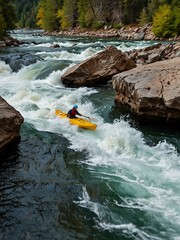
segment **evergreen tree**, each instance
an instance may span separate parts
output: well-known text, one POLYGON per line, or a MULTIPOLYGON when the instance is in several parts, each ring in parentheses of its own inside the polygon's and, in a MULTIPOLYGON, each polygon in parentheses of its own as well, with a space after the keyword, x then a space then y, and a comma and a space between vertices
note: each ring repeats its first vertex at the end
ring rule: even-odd
POLYGON ((77 18, 77 0, 73 0, 69 1, 70 0, 64 0, 63 8, 58 11, 58 15, 57 15, 60 20, 60 25, 62 29, 67 29, 75 27, 77 18))
POLYGON ((18 20, 18 24, 16 25, 20 28, 26 28, 24 27, 31 28, 36 28, 36 19, 38 4, 39 0, 14 0, 15 2, 16 9, 18 20))
POLYGON ((123 3, 124 20, 124 22, 125 24, 134 23, 138 21, 140 13, 142 12, 142 9, 147 7, 148 1, 149 0, 124 0, 123 3))
POLYGON ((15 28, 16 19, 15 8, 12 0, 5 0, 7 1, 0 0, 0 35, 1 37, 5 35, 9 29, 10 30, 11 30, 15 28))
POLYGON ((180 34, 180 7, 176 6, 174 6, 173 11, 173 15, 175 20, 174 21, 174 25, 173 23, 174 29, 174 30, 177 36, 179 36, 180 34))
POLYGON ((46 5, 44 19, 44 29, 49 31, 54 30, 58 28, 57 13, 57 9, 56 0, 46 0, 46 5))
POLYGON ((169 37, 173 36, 174 31, 173 26, 173 13, 170 6, 166 4, 164 5, 159 7, 159 9, 155 14, 153 18, 153 24, 152 29, 155 36, 160 37, 169 37))
POLYGON ((142 26, 147 23, 148 23, 148 16, 147 12, 145 8, 144 7, 141 13, 140 12, 139 22, 141 26, 142 26))
POLYGON ((87 13, 89 6, 88 1, 86 0, 79 0, 78 5, 78 12, 79 14, 78 21, 81 27, 84 28, 88 26, 87 20, 86 15, 87 17, 87 13))

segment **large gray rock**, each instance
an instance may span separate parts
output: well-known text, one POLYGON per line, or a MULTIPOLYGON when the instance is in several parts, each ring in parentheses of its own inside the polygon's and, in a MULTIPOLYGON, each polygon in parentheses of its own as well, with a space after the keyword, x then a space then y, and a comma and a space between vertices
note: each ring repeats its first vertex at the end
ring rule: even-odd
POLYGON ((0 118, 0 152, 9 144, 13 142, 19 138, 20 134, 20 127, 24 120, 20 113, 17 111, 11 106, 1 97, 0 98, 0 113, 1 111, 0 118))
POLYGON ((174 59, 158 62, 146 65, 141 65, 136 68, 129 71, 118 74, 114 76, 112 81, 114 90, 116 90, 115 103, 120 106, 125 106, 131 109, 140 119, 147 120, 160 120, 167 123, 177 123, 179 126, 180 120, 180 58, 174 58, 174 59))
POLYGON ((82 62, 74 66, 64 73, 61 78, 62 82, 65 86, 75 87, 84 86, 91 86, 89 87, 106 84, 109 79, 110 81, 112 77, 116 74, 133 68, 136 67, 135 63, 130 59, 128 58, 126 54, 123 53, 115 47, 111 46, 82 62))
POLYGON ((34 55, 30 53, 23 54, 13 53, 9 53, 11 54, 6 54, 0 55, 0 60, 6 62, 4 63, 9 64, 12 70, 12 71, 16 72, 18 71, 25 66, 28 66, 32 64, 37 62, 38 61, 42 61, 42 58, 38 56, 34 55))

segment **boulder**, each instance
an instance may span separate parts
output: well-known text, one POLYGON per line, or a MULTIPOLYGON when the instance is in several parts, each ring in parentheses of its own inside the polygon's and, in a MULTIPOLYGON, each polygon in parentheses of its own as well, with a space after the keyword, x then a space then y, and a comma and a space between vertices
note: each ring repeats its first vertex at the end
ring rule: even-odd
POLYGON ((148 64, 153 63, 159 61, 170 59, 177 57, 180 55, 180 43, 172 43, 168 44, 158 44, 137 50, 134 50, 126 52, 126 53, 130 59, 131 58, 136 64, 148 64))
POLYGON ((129 71, 118 74, 113 77, 112 81, 113 87, 116 91, 115 101, 116 105, 121 106, 125 106, 138 116, 138 119, 143 122, 156 122, 161 122, 172 125, 180 126, 180 58, 175 58, 167 60, 146 65, 140 65, 136 68, 129 71))
POLYGON ((20 127, 24 120, 20 113, 17 111, 11 106, 1 97, 0 98, 0 109, 1 113, 0 118, 0 152, 8 145, 16 140, 20 137, 20 127))
POLYGON ((8 54, 4 54, 0 56, 0 61, 3 61, 7 64, 9 64, 12 70, 12 71, 16 72, 18 71, 25 66, 28 66, 32 64, 37 62, 38 61, 42 61, 43 59, 39 56, 34 55, 30 53, 23 54, 19 54, 16 52, 14 53, 8 54))
POLYGON ((94 86, 106 84, 115 74, 131 69, 137 66, 135 64, 131 59, 128 58, 126 54, 122 52, 115 47, 111 46, 100 52, 80 63, 75 65, 62 75, 61 79, 63 84, 66 86, 74 87, 85 86, 94 87, 94 86))

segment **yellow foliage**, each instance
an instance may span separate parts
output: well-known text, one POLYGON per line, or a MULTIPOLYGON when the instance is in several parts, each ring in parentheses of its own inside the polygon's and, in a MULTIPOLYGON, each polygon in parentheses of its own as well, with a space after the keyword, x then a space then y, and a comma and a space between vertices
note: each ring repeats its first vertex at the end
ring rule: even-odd
POLYGON ((62 29, 67 29, 71 27, 70 22, 69 24, 68 18, 63 9, 60 9, 59 11, 58 9, 57 16, 59 20, 60 25, 62 29))
POLYGON ((171 7, 169 5, 165 4, 165 5, 160 6, 158 10, 155 14, 153 18, 153 22, 152 29, 155 36, 162 37, 168 37, 172 35, 173 33, 172 29, 173 17, 171 7))
POLYGON ((36 17, 38 21, 37 22, 37 26, 38 26, 43 29, 44 25, 45 10, 44 12, 44 10, 41 6, 38 10, 37 17, 36 17))

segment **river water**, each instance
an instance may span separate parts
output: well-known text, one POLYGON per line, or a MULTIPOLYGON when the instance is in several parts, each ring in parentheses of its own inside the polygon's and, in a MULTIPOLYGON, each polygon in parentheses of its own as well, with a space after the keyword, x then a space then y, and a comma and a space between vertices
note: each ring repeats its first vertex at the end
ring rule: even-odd
POLYGON ((43 60, 22 68, 17 72, 12 72, 10 66, 4 62, 0 61, 0 94, 5 100, 19 111, 25 120, 21 129, 21 139, 19 143, 1 157, 0 172, 0 240, 58 240, 62 239, 69 240, 79 239, 96 240, 147 240, 151 239, 166 240, 180 240, 180 234, 180 133, 163 128, 140 127, 129 118, 120 113, 114 105, 114 98, 115 92, 109 87, 89 88, 85 87, 75 88, 66 88, 60 81, 62 74, 71 66, 82 61, 110 45, 114 45, 123 51, 141 48, 155 44, 155 42, 121 41, 115 38, 109 39, 79 37, 43 37, 27 32, 16 31, 12 36, 26 42, 20 47, 8 48, 1 50, 1 54, 16 53, 30 53, 40 56, 43 60), (98 126, 96 131, 83 130, 69 124, 67 120, 59 120, 54 113, 55 109, 60 109, 67 112, 75 103, 79 105, 79 112, 92 117, 98 126), (59 44, 61 48, 50 48, 55 43, 59 44))

